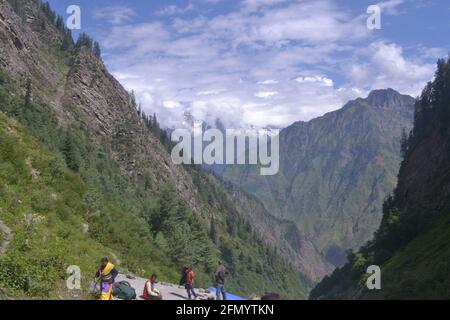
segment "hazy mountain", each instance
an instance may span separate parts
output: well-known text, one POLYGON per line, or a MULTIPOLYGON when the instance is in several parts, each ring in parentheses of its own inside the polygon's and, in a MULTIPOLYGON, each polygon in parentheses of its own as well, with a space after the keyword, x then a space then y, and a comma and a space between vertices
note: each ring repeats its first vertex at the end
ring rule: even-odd
POLYGON ((439 60, 435 79, 427 85, 415 106, 415 114, 414 127, 408 139, 402 139, 402 151, 404 158, 399 173, 398 183, 393 195, 384 204, 383 217, 382 222, 373 239, 358 252, 350 255, 350 262, 341 269, 336 270, 331 277, 325 279, 311 292, 311 298, 322 299, 450 299, 450 278, 448 274, 450 267, 450 142, 450 61, 439 60), (366 283, 367 275, 366 270, 369 265, 381 266, 381 290, 368 290, 366 283))
POLYGON ((297 122, 280 132, 280 172, 274 176, 259 176, 259 169, 254 166, 228 166, 223 174, 224 178, 256 196, 271 214, 296 223, 302 235, 318 248, 328 262, 338 266, 345 262, 345 250, 357 248, 369 239, 380 223, 382 203, 386 196, 395 186, 400 160, 400 138, 403 130, 409 131, 412 124, 414 98, 402 95, 391 89, 374 91, 365 99, 359 98, 346 104, 343 108, 308 122, 297 122))

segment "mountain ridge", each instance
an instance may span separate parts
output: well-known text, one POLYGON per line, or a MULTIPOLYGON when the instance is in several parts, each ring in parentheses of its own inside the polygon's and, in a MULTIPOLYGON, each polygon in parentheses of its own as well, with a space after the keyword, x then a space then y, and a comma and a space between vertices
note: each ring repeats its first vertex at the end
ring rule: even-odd
POLYGON ((307 122, 299 121, 282 130, 280 134, 280 174, 274 177, 260 177, 254 167, 248 166, 241 168, 227 167, 223 173, 224 178, 253 194, 264 203, 267 210, 276 216, 296 222, 301 234, 317 245, 323 256, 330 255, 336 257, 338 265, 345 262, 338 256, 345 257, 344 251, 350 248, 357 248, 368 239, 381 219, 381 205, 384 198, 395 186, 396 175, 400 162, 400 146, 397 141, 403 130, 408 130, 412 124, 414 98, 399 93, 391 89, 375 91, 365 99, 360 98, 349 102, 342 108, 307 122), (384 96, 391 100, 380 103, 380 97, 384 96), (371 101, 377 101, 377 105, 368 104, 369 96, 371 101))
POLYGON ((449 125, 450 121, 450 59, 440 59, 437 64, 437 68, 434 80, 428 83, 415 103, 415 111, 414 126, 408 137, 402 141, 403 159, 398 175, 398 182, 396 188, 383 204, 383 216, 380 226, 372 238, 358 251, 349 255, 349 262, 319 283, 311 293, 310 299, 449 299, 450 279, 448 275, 450 259, 450 242, 448 236, 450 229, 450 178, 448 174, 450 167, 449 125), (369 290, 366 285, 367 275, 366 270, 369 265, 379 266, 381 271, 381 288, 377 290, 369 290))

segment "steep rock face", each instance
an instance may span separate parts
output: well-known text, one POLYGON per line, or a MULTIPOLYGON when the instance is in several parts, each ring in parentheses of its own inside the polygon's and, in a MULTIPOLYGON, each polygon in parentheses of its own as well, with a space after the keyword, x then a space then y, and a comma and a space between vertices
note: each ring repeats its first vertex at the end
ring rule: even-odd
POLYGON ((129 94, 114 77, 110 75, 100 60, 93 56, 89 50, 82 50, 76 58, 68 75, 63 102, 63 107, 69 109, 71 113, 76 115, 77 120, 92 131, 96 132, 98 138, 106 137, 111 144, 113 153, 124 171, 130 176, 141 176, 146 172, 150 174, 156 184, 167 182, 174 184, 179 192, 190 206, 194 209, 196 208, 194 188, 192 184, 192 178, 179 166, 174 165, 169 153, 165 150, 157 139, 149 134, 131 101, 129 94))
POLYGON ((37 19, 41 14, 37 7, 31 3, 25 6, 26 22, 13 13, 6 1, 1 1, 0 6, 0 62, 5 70, 15 79, 24 85, 29 78, 32 82, 34 99, 41 99, 52 105, 61 124, 79 123, 90 132, 96 133, 92 137, 110 144, 114 155, 126 174, 130 176, 142 176, 146 171, 152 177, 155 185, 169 182, 174 185, 189 205, 195 210, 195 193, 191 179, 183 169, 174 165, 169 155, 156 138, 146 132, 145 126, 132 105, 129 93, 121 85, 106 69, 103 62, 86 49, 80 50, 75 58, 62 55, 59 49, 63 38, 51 23, 37 23, 37 19))
POLYGON ((62 42, 62 38, 51 24, 48 23, 38 24, 37 17, 41 15, 40 11, 36 6, 30 5, 26 5, 26 18, 21 18, 14 13, 10 5, 4 0, 0 1, 0 41, 2 45, 0 48, 0 65, 12 76, 16 79, 24 83, 28 77, 34 80, 33 84, 41 96, 48 98, 52 95, 52 88, 56 88, 65 81, 65 75, 61 73, 52 61, 52 56, 47 44, 57 44, 62 42), (39 32, 34 32, 31 30, 39 30, 39 32))
POLYGON ((280 132, 280 171, 278 175, 264 178, 258 174, 257 168, 248 166, 243 168, 227 167, 224 173, 224 177, 256 196, 263 202, 268 211, 279 217, 293 221, 297 224, 301 235, 311 241, 332 264, 343 265, 344 250, 357 248, 368 240, 376 229, 381 219, 381 206, 385 197, 395 187, 396 175, 400 161, 400 146, 398 141, 403 129, 410 130, 412 122, 414 99, 389 89, 373 91, 367 99, 359 99, 350 102, 341 109, 308 122, 298 122, 280 132))

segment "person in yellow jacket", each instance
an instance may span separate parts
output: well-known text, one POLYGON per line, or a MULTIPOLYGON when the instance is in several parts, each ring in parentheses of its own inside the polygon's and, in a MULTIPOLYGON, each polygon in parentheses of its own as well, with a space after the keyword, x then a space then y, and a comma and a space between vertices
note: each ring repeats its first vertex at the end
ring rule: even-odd
POLYGON ((99 268, 95 275, 94 282, 100 281, 101 289, 101 293, 100 300, 111 300, 113 295, 112 294, 113 284, 118 274, 118 272, 113 264, 109 260, 107 257, 101 259, 101 263, 99 268))

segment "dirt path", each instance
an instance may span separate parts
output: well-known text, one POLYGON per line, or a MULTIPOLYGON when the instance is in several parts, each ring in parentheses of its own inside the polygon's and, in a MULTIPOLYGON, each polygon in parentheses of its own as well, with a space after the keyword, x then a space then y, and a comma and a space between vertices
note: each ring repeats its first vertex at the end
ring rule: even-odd
POLYGON ((1 229, 0 238, 0 256, 6 253, 7 250, 12 239, 13 238, 12 233, 10 228, 4 224, 2 220, 0 220, 0 231, 1 229))
MULTIPOLYGON (((175 285, 162 282, 155 285, 156 288, 161 291, 164 300, 187 300, 187 295, 186 290, 182 286, 175 285)), ((136 277, 134 279, 130 279, 120 273, 116 279, 116 283, 120 281, 128 281, 135 290, 137 295, 138 300, 143 300, 141 297, 146 280, 147 279, 136 277)), ((196 292, 199 296, 198 300, 206 300, 213 299, 214 295, 210 293, 203 289, 196 289, 196 292)))

